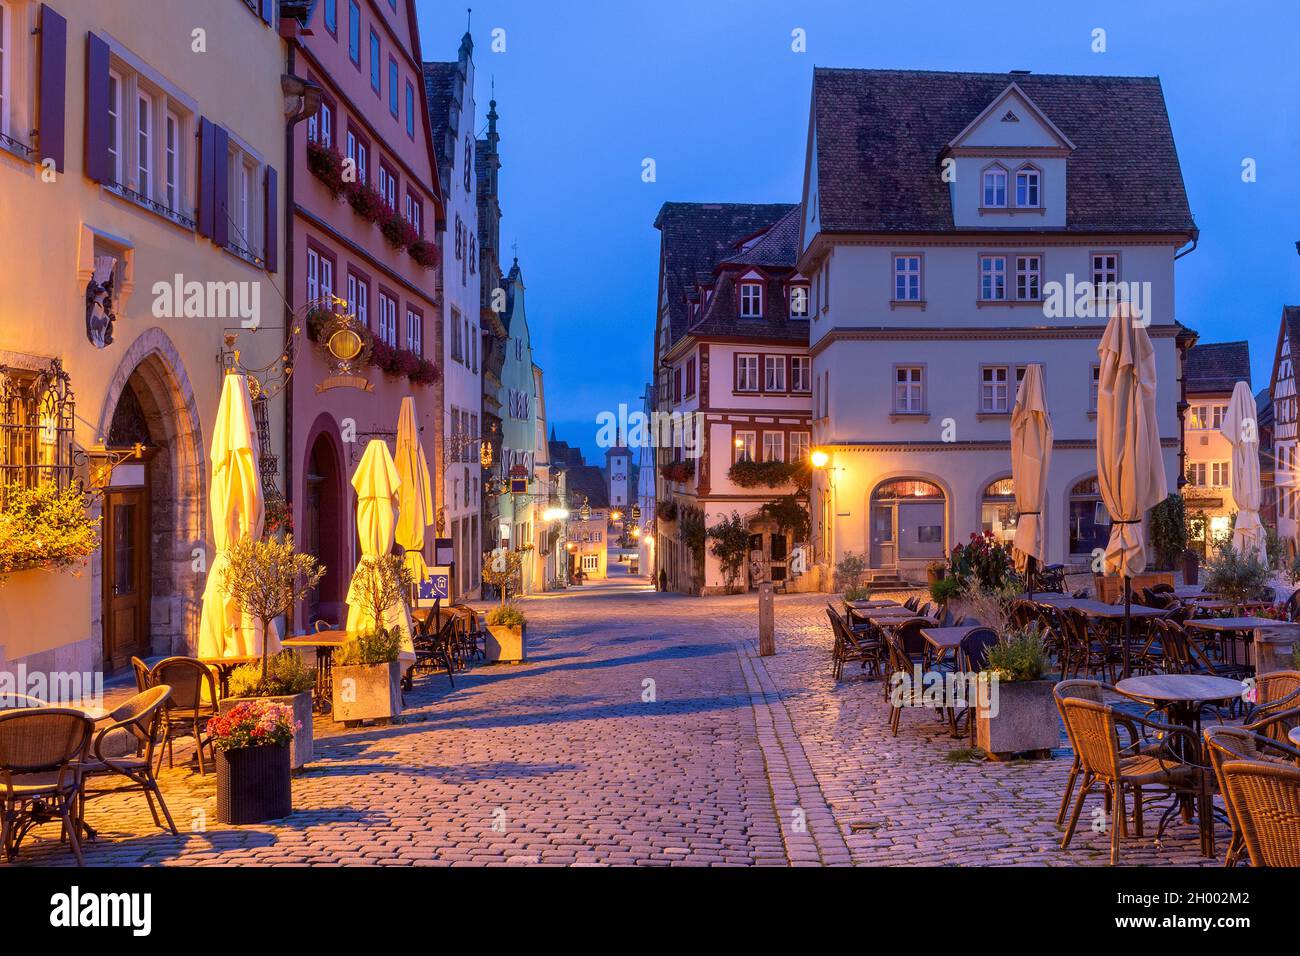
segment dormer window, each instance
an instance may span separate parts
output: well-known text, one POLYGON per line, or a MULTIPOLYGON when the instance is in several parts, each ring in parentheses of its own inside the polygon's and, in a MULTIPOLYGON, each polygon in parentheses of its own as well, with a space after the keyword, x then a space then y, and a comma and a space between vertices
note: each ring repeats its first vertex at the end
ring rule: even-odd
POLYGON ((789 296, 790 305, 789 314, 791 318, 809 318, 809 288, 804 285, 795 285, 790 287, 789 296))
POLYGON ((1036 208, 1040 207, 1040 173, 1035 167, 1025 167, 1016 172, 1016 205, 1019 207, 1036 208))
POLYGON ((740 286, 740 317, 762 317, 762 284, 757 282, 742 282, 740 286))
POLYGON ((985 170, 983 174, 983 206, 987 208, 1004 208, 1007 204, 1007 173, 1005 169, 996 166, 985 170))

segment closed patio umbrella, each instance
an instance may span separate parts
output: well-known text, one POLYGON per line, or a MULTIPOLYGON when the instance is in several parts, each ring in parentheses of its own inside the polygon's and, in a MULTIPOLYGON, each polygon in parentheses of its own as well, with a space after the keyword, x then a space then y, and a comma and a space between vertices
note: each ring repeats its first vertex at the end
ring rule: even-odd
POLYGON ((1267 547, 1266 534, 1259 517, 1261 494, 1259 463, 1259 441, 1255 403, 1248 385, 1239 380, 1235 385, 1220 432, 1233 446, 1230 480, 1232 497, 1237 511, 1232 540, 1232 547, 1242 554, 1254 556, 1267 565, 1267 547))
POLYGON ((1042 368, 1040 364, 1029 364, 1026 369, 1018 393, 1011 419, 1011 448, 1013 483, 1018 518, 1013 545, 1013 554, 1017 570, 1024 575, 1031 597, 1033 590, 1033 578, 1045 560, 1042 514, 1045 488, 1052 454, 1053 428, 1048 410, 1042 368))
POLYGON ((1124 674, 1128 677, 1131 628, 1131 578, 1145 569, 1146 561, 1143 515, 1167 496, 1168 492, 1156 412, 1156 369, 1154 349, 1144 326, 1137 323, 1125 303, 1118 304, 1097 347, 1100 360, 1097 411, 1097 464, 1100 495, 1111 519, 1111 532, 1104 558, 1105 571, 1120 574, 1124 580, 1124 674))
MULTIPOLYGON (((351 481, 357 496, 356 523, 362 558, 383 556, 392 552, 395 538, 397 500, 400 489, 400 477, 386 443, 380 439, 371 439, 351 481)), ((402 633, 402 648, 413 655, 410 613, 404 601, 398 600, 384 610, 381 624, 388 628, 398 627, 402 633)), ((355 572, 349 590, 346 629, 350 632, 361 632, 372 624, 354 593, 359 583, 355 572)))
MULTIPOLYGON (((211 445, 211 473, 209 498, 214 556, 207 575, 202 603, 198 655, 203 658, 255 656, 262 652, 261 622, 240 613, 233 600, 222 591, 222 577, 229 564, 229 548, 245 535, 257 541, 263 533, 265 513, 258 463, 259 449, 246 377, 228 373, 224 378, 221 397, 211 445)), ((273 629, 268 638, 268 653, 279 651, 279 640, 273 629)))
POLYGON ((396 541, 406 550, 406 561, 414 579, 418 582, 424 575, 425 568, 422 553, 425 542, 425 531, 433 516, 432 488, 425 454, 419 438, 413 397, 407 396, 402 400, 397 431, 395 463, 400 483, 398 498, 399 515, 396 531, 396 541))

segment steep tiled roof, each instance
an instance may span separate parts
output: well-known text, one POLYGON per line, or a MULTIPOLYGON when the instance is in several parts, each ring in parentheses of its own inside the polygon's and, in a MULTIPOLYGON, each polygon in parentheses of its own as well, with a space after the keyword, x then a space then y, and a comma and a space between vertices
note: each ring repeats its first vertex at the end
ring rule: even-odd
POLYGON ((591 465, 582 465, 566 469, 566 485, 569 501, 569 510, 574 511, 582 506, 585 500, 592 508, 601 508, 609 506, 608 490, 603 471, 598 467, 591 465))
MULTIPOLYGON (((792 204, 706 203, 670 203, 663 204, 654 224, 661 231, 664 256, 663 265, 673 343, 685 333, 688 320, 686 295, 699 282, 709 281, 719 261, 735 252, 736 243, 755 235, 790 211, 792 204)), ((667 349, 672 342, 659 342, 659 348, 667 349)))
POLYGON ((792 268, 798 256, 801 206, 796 205, 759 238, 750 245, 723 260, 723 264, 730 264, 792 268))
POLYGON ((1249 347, 1246 341, 1200 344, 1189 349, 1184 364, 1184 377, 1188 395, 1216 392, 1231 392, 1237 381, 1244 381, 1250 385, 1250 371, 1249 347))
POLYGON ((1159 78, 841 69, 817 68, 814 74, 819 226, 823 231, 930 232, 954 230, 949 187, 939 174, 940 152, 1013 82, 1076 147, 1067 159, 1067 231, 1188 233, 1193 226, 1159 78))
POLYGON ((1261 432, 1272 427, 1274 423, 1274 416, 1271 391, 1269 387, 1265 387, 1256 392, 1255 399, 1257 424, 1261 432))
POLYGON ((424 62, 423 67, 424 80, 430 120, 432 143, 441 166, 454 166, 455 152, 448 140, 452 103, 458 99, 459 91, 457 82, 460 77, 458 62, 424 62))

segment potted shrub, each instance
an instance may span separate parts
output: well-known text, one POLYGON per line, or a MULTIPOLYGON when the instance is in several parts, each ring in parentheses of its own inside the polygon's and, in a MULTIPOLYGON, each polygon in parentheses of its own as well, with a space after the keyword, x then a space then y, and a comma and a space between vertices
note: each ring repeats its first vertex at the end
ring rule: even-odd
POLYGON ((1267 600, 1272 601, 1275 596, 1271 582, 1272 573, 1269 567, 1254 555, 1247 555, 1234 549, 1230 544, 1224 544, 1215 558, 1207 564, 1206 589, 1234 604, 1267 600))
POLYGON ((290 744, 297 729, 291 708, 265 699, 242 701, 225 713, 212 718, 206 727, 216 753, 217 799, 217 817, 220 822, 235 825, 256 823, 284 817, 292 813, 290 759, 290 744))
POLYGON ((1053 681, 1043 679, 1049 659, 1036 624, 1024 629, 1005 631, 999 642, 988 649, 988 670, 980 674, 980 701, 975 713, 977 744, 995 759, 1003 759, 1015 753, 1034 752, 1041 755, 1059 745, 1058 714, 1052 693, 1053 681))
POLYGON ((299 731, 293 735, 290 764, 292 770, 300 769, 313 758, 314 744, 312 717, 312 695, 316 682, 316 673, 300 656, 288 649, 268 659, 265 678, 257 664, 247 664, 234 669, 229 678, 229 696, 219 702, 219 709, 224 715, 240 704, 253 700, 266 700, 289 707, 299 731))
POLYGON ((960 584, 956 578, 948 576, 941 576, 936 580, 932 580, 929 587, 931 598, 942 607, 946 609, 949 603, 961 594, 960 584))
POLYGON ((401 629, 383 625, 385 611, 391 606, 404 601, 413 584, 411 572, 399 555, 388 554, 363 558, 359 564, 349 596, 349 603, 356 601, 370 627, 352 638, 333 656, 333 715, 335 720, 353 723, 365 720, 387 720, 401 712, 401 665, 399 661, 402 639, 401 629))
POLYGON ((401 712, 401 666, 399 660, 401 641, 400 630, 382 628, 352 638, 334 653, 332 670, 333 692, 333 718, 351 725, 364 720, 387 721, 401 712))
POLYGON ((507 603, 491 609, 486 616, 486 622, 489 635, 486 648, 486 658, 487 662, 510 663, 520 663, 526 661, 526 646, 525 639, 526 617, 515 605, 507 603))
POLYGON ((931 587, 946 576, 946 562, 940 561, 932 561, 927 566, 927 582, 931 587))

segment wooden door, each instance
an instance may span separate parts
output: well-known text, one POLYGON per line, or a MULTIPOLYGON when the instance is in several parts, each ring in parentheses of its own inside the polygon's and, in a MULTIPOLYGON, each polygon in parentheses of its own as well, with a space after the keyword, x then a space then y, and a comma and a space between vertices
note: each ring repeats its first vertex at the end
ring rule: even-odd
POLYGON ((105 670, 110 672, 127 666, 132 656, 146 657, 150 650, 150 584, 147 492, 142 488, 108 490, 105 495, 103 537, 103 568, 104 594, 103 633, 105 670))

